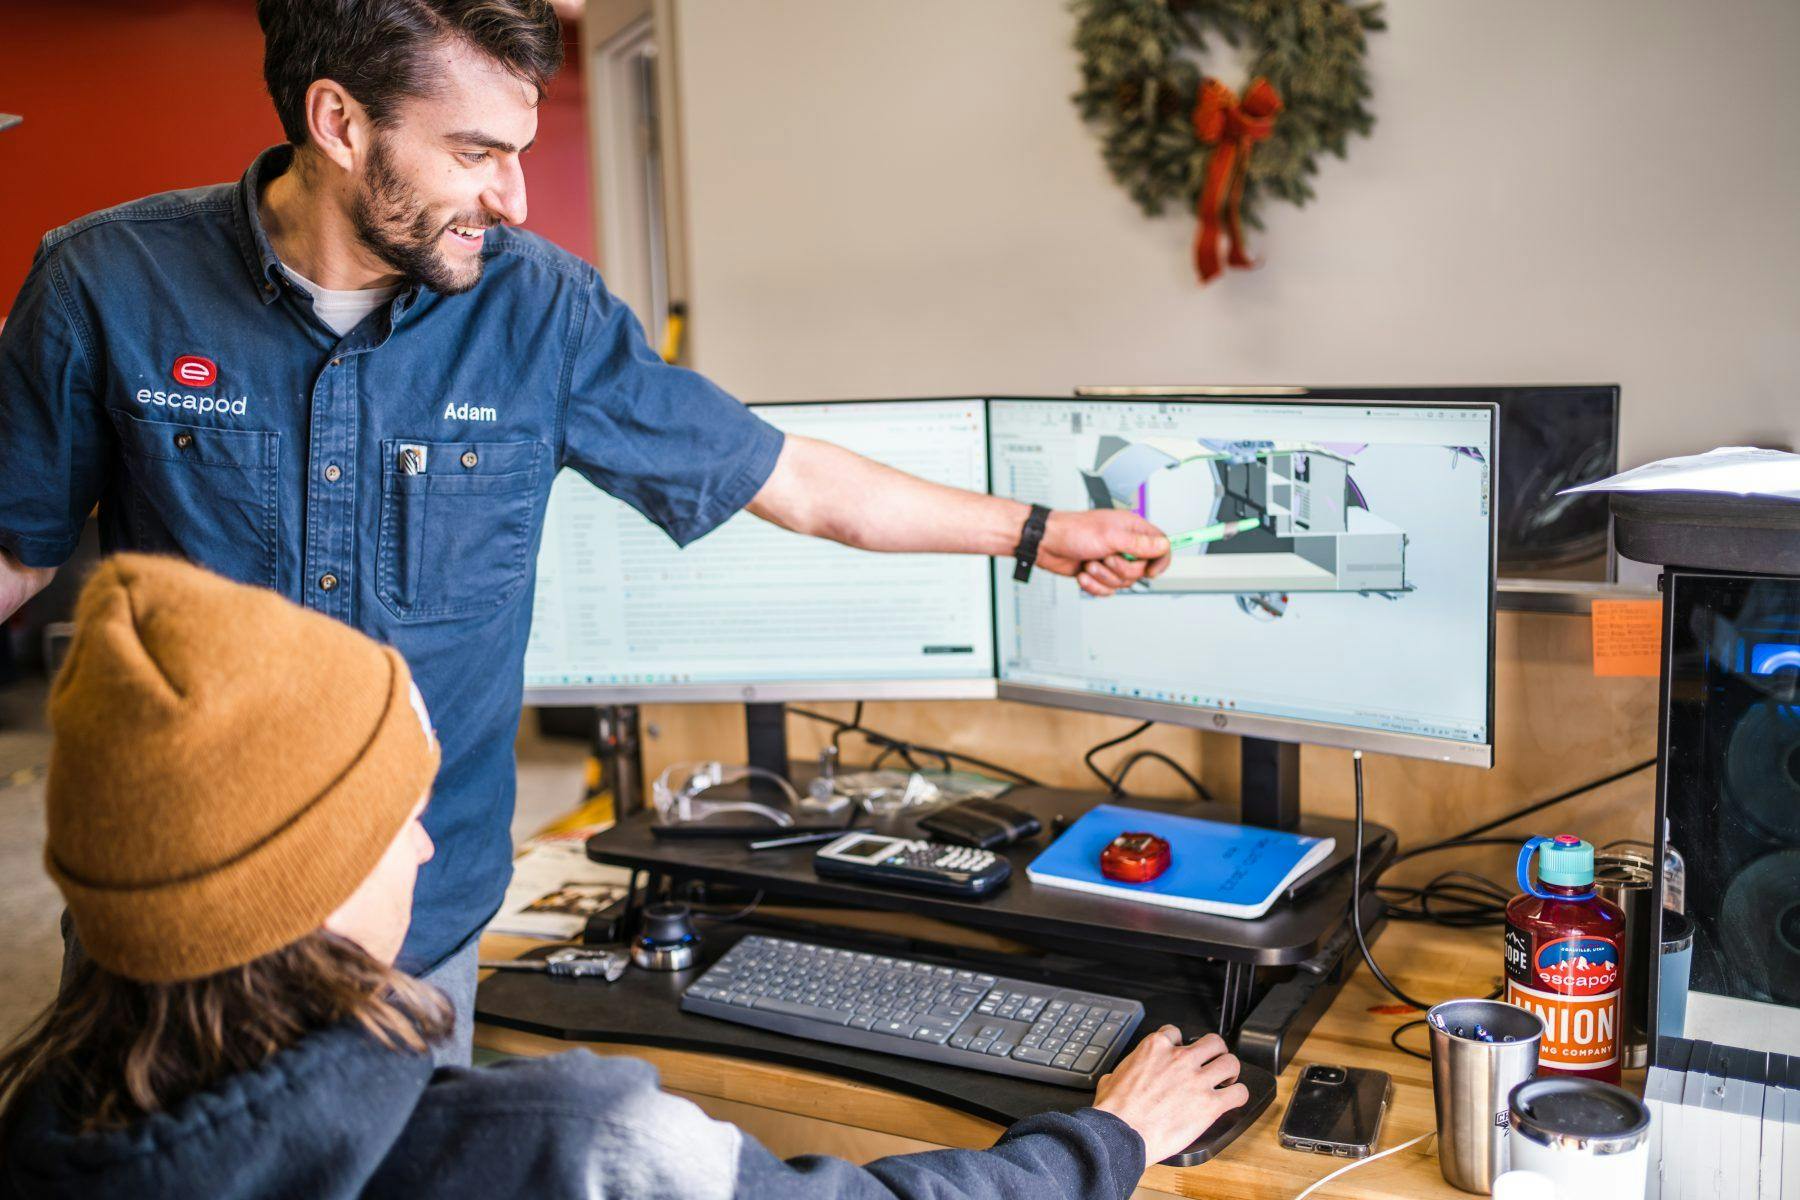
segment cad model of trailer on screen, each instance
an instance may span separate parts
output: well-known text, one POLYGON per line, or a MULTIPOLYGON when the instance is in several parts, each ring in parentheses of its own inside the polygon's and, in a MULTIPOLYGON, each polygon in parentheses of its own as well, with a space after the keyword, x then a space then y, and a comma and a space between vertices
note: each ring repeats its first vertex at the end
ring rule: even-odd
POLYGON ((1023 585, 995 572, 1000 682, 1084 694, 1487 746, 1491 741, 1491 701, 1494 413, 1486 406, 1069 399, 995 400, 990 407, 990 465, 994 492, 1057 507, 1135 512, 1168 534, 1173 551, 1166 570, 1102 601, 1043 573, 1023 585))

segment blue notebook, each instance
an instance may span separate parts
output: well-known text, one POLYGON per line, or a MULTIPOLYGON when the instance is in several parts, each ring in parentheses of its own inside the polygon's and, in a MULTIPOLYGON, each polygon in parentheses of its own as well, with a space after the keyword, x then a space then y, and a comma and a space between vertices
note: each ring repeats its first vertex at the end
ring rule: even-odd
POLYGON ((1081 817, 1031 863, 1026 873, 1033 883, 1192 911, 1248 919, 1262 916, 1294 880, 1331 855, 1334 840, 1111 805, 1100 805, 1081 817), (1171 865, 1156 879, 1143 883, 1126 883, 1105 878, 1100 869, 1100 854, 1118 835, 1128 832, 1147 832, 1164 838, 1171 847, 1171 865))

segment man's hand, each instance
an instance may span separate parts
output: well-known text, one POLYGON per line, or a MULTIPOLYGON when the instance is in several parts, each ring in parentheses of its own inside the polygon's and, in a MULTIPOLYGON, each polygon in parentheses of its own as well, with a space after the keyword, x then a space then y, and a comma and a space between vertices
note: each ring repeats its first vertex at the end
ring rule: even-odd
POLYGON ((1248 1102, 1248 1089, 1237 1081, 1240 1063, 1217 1034, 1208 1034, 1190 1045, 1182 1045, 1180 1030, 1168 1024, 1143 1039, 1098 1085, 1093 1108, 1115 1115, 1139 1133, 1146 1145, 1146 1165, 1154 1164, 1184 1149, 1226 1113, 1248 1102))
POLYGON ((1058 511, 1051 512, 1039 550, 1038 565, 1056 574, 1075 576, 1082 589, 1096 596, 1108 596, 1141 580, 1158 576, 1169 566, 1170 545, 1166 536, 1145 518, 1124 510, 1058 511))

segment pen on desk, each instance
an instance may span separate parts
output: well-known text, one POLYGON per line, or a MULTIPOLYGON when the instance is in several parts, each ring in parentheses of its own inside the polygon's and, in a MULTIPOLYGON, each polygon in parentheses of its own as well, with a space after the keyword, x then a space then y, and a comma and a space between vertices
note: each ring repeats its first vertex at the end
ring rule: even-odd
POLYGON ((654 824, 650 826, 652 835, 659 840, 737 840, 761 838, 768 836, 787 836, 803 833, 843 833, 844 827, 816 822, 796 825, 782 826, 764 822, 756 824, 715 824, 708 822, 690 822, 671 825, 654 824))
POLYGON ((842 836, 844 830, 836 830, 827 832, 810 832, 750 842, 747 846, 748 851, 756 851, 826 841, 842 836))

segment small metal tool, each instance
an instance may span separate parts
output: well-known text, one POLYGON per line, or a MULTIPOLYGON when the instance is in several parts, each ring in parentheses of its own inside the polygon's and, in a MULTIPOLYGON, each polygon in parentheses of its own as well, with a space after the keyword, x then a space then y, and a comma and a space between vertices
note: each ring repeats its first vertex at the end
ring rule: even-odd
POLYGON ((483 960, 478 963, 480 969, 538 971, 559 976, 587 978, 600 977, 610 983, 621 977, 629 964, 629 957, 621 951, 578 948, 557 949, 541 959, 483 960))

